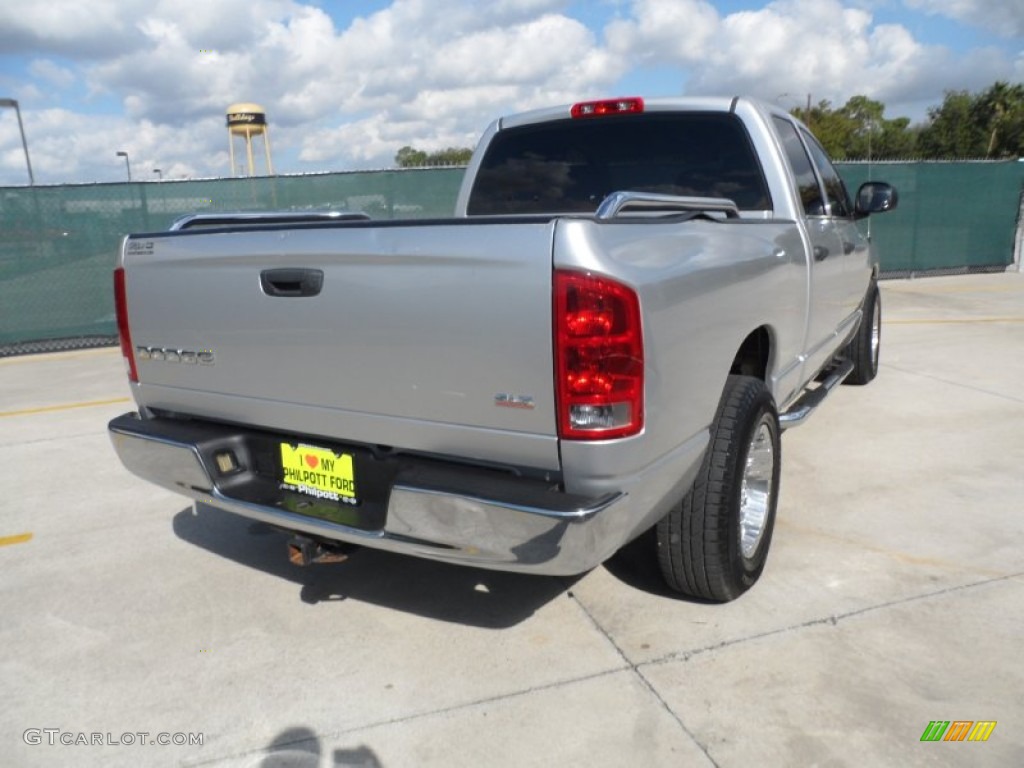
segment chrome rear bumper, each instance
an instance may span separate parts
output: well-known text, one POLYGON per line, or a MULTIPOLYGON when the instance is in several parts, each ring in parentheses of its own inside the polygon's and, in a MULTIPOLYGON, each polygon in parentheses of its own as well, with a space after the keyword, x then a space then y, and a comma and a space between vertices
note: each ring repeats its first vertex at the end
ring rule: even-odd
POLYGON ((124 466, 139 477, 213 507, 326 540, 341 541, 448 562, 493 569, 553 575, 577 574, 596 566, 625 543, 623 518, 629 495, 615 492, 595 498, 553 490, 549 483, 496 471, 414 458, 365 459, 392 463, 377 474, 387 478, 375 501, 367 501, 358 525, 348 525, 288 510, 273 478, 264 470, 260 477, 253 444, 266 437, 224 426, 164 419, 143 419, 133 412, 116 418, 108 424, 112 443, 124 466), (222 477, 212 454, 228 445, 239 456, 242 469, 222 477))

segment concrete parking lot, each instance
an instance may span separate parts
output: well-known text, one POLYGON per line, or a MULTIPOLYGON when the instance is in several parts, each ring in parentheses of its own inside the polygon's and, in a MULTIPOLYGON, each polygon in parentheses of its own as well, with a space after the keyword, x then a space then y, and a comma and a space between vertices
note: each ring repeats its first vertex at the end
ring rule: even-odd
POLYGON ((108 349, 0 360, 0 723, 0 764, 12 766, 723 766, 1024 766, 1024 274, 1009 274, 883 282, 884 324, 881 375, 870 387, 842 387, 808 423, 783 437, 783 487, 773 548, 762 582, 730 605, 705 605, 666 594, 645 539, 579 579, 526 577, 446 566, 362 549, 344 564, 301 568, 287 562, 283 533, 207 508, 195 515, 185 499, 139 481, 120 466, 105 434, 108 419, 131 408, 118 350, 108 349), (987 742, 920 741, 931 721, 995 721, 987 742))

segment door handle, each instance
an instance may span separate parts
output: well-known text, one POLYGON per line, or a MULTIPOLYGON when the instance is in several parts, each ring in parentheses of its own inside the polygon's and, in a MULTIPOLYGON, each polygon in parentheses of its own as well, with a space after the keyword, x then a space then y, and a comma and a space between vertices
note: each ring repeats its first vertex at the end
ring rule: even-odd
POLYGON ((813 256, 815 261, 822 261, 826 259, 829 255, 829 250, 827 247, 816 245, 813 249, 813 256))
POLYGON ((321 291, 323 283, 323 271, 318 269, 296 268, 281 268, 262 271, 260 276, 262 290, 267 296, 276 297, 310 297, 318 295, 321 291))

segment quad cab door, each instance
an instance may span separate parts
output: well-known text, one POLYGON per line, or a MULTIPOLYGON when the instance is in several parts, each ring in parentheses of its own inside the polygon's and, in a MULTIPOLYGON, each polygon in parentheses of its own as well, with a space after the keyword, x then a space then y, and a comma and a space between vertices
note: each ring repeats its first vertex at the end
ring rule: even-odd
POLYGON ((852 216, 853 208, 843 182, 818 142, 809 133, 788 120, 776 116, 775 124, 791 167, 805 214, 805 228, 808 241, 810 282, 810 306, 805 357, 805 375, 811 375, 829 362, 838 344, 836 335, 844 335, 854 320, 867 283, 867 275, 856 268, 857 261, 867 263, 867 243, 856 227, 852 216))

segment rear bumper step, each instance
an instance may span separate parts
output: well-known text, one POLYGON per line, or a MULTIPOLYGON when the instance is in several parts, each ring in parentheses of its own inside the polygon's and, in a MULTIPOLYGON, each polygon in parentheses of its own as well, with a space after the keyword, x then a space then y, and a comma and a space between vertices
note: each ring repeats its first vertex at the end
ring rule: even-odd
POLYGON ((378 459, 352 448, 369 488, 358 509, 303 502, 296 505, 294 495, 278 488, 275 465, 261 450, 282 437, 215 424, 158 418, 146 420, 131 412, 110 421, 109 432, 116 452, 126 468, 144 479, 205 504, 320 540, 344 542, 444 561, 494 569, 556 575, 578 574, 595 566, 608 554, 607 536, 618 507, 626 505, 627 494, 611 493, 596 497, 560 492, 546 482, 497 471, 407 456, 378 459), (230 448, 238 465, 222 475, 214 456, 230 448))

